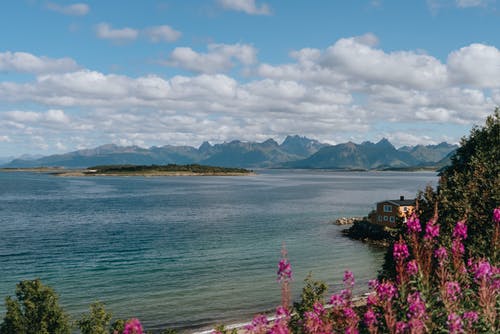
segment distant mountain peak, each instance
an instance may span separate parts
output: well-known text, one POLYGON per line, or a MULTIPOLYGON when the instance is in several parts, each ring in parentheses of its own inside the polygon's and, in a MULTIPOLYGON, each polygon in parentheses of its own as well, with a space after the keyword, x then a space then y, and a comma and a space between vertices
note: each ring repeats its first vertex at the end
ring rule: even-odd
POLYGON ((211 149, 212 147, 212 146, 208 141, 204 141, 200 146, 198 150, 201 152, 205 152, 211 149))

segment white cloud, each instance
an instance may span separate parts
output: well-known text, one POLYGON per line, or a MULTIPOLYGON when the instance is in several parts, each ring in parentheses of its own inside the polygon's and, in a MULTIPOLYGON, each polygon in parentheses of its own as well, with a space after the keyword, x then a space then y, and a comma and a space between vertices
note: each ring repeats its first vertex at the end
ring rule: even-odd
POLYGON ((255 63, 257 51, 253 46, 245 44, 208 44, 208 53, 199 53, 188 47, 178 47, 173 50, 165 64, 178 67, 200 73, 209 73, 226 72, 232 69, 235 65, 235 60, 246 67, 255 63))
POLYGON ((395 145, 408 143, 399 134, 407 124, 419 125, 406 136, 416 143, 441 142, 444 128, 457 129, 449 138, 457 141, 466 125, 481 123, 500 101, 499 51, 493 46, 475 44, 450 52, 447 62, 442 62, 431 55, 411 50, 386 51, 378 46, 378 38, 372 35, 339 39, 326 49, 306 48, 290 52, 289 62, 275 65, 257 63, 257 52, 252 46, 244 44, 210 44, 204 53, 187 48, 176 48, 168 59, 169 63, 198 73, 168 77, 153 75, 133 77, 82 69, 64 72, 40 72, 36 78, 26 82, 0 82, 0 104, 15 106, 16 110, 0 112, 0 133, 11 139, 10 146, 23 136, 41 136, 51 149, 57 149, 58 141, 71 149, 82 146, 82 138, 92 138, 87 147, 109 142, 147 145, 183 144, 196 145, 205 140, 220 142, 234 139, 259 140, 296 133, 331 142, 380 138, 380 134, 395 140, 395 145), (228 70, 241 67, 257 70, 244 81, 232 76, 228 70), (23 110, 25 105, 36 105, 38 110, 23 110))
POLYGON ((172 42, 177 40, 181 37, 182 33, 174 29, 167 25, 163 25, 159 26, 156 26, 148 28, 144 30, 144 34, 153 42, 157 43, 158 42, 172 42))
POLYGON ((10 136, 2 135, 0 137, 0 142, 6 142, 6 143, 11 141, 9 137, 10 136))
POLYGON ((139 34, 138 30, 126 27, 126 28, 117 29, 113 29, 109 24, 105 23, 101 23, 96 26, 96 31, 97 37, 103 39, 107 39, 115 41, 120 41, 135 40, 139 34))
POLYGON ((472 44, 451 53, 448 57, 448 67, 451 75, 454 81, 460 83, 473 85, 479 87, 500 87, 500 51, 495 47, 482 44, 472 44))
POLYGON ((17 110, 4 112, 5 119, 19 123, 24 124, 36 123, 40 122, 66 124, 70 123, 70 118, 65 114, 63 110, 50 109, 46 112, 23 111, 17 110))
POLYGON ((82 3, 78 3, 69 5, 60 5, 56 3, 50 2, 46 5, 47 10, 48 9, 65 15, 78 16, 83 16, 88 14, 90 10, 90 7, 86 4, 82 3))
POLYGON ((69 58, 64 58, 54 59, 46 57, 40 57, 24 52, 0 52, 0 72, 16 72, 40 74, 41 73, 47 73, 66 72, 75 70, 79 67, 73 59, 69 58))
POLYGON ((327 49, 323 56, 322 65, 334 69, 339 72, 367 82, 385 83, 397 85, 403 85, 414 88, 424 88, 441 87, 446 84, 447 78, 446 67, 437 59, 431 56, 410 51, 400 51, 387 53, 380 49, 377 49, 366 43, 366 41, 373 43, 375 38, 343 38, 327 49))
POLYGON ((258 5, 255 0, 218 0, 218 3, 225 9, 244 12, 251 15, 271 15, 271 9, 267 3, 263 3, 258 5))

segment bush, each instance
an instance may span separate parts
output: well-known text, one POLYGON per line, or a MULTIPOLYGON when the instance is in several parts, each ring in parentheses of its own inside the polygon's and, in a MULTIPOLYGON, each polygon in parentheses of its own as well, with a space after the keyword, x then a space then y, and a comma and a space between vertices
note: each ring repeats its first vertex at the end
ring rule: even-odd
POLYGON ((77 321, 77 327, 81 330, 81 334, 105 334, 112 333, 110 326, 110 321, 112 317, 112 314, 106 311, 103 304, 99 302, 96 302, 90 305, 90 313, 82 315, 81 319, 77 321))
POLYGON ((58 297, 54 291, 49 287, 43 285, 39 279, 22 281, 16 285, 16 298, 6 297, 6 305, 7 311, 0 328, 0 334, 70 334, 69 318, 58 303, 58 297))

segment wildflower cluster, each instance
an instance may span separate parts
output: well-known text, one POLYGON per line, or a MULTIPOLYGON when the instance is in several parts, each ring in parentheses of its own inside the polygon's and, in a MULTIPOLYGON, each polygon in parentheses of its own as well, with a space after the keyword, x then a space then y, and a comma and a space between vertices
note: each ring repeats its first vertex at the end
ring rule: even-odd
MULTIPOLYGON (((352 272, 346 271, 344 275, 344 289, 332 295, 327 303, 316 302, 311 309, 305 312, 299 321, 292 322, 289 310, 282 306, 278 309, 275 320, 271 321, 262 315, 257 316, 247 330, 248 334, 281 333, 371 333, 410 334, 433 333, 498 333, 500 329, 500 269, 496 263, 492 263, 486 258, 465 257, 464 241, 468 238, 466 221, 459 221, 454 228, 450 247, 440 244, 439 235, 440 228, 436 214, 423 228, 418 217, 414 215, 408 220, 405 238, 401 237, 393 246, 393 256, 395 260, 396 274, 395 280, 370 281, 369 286, 371 291, 367 297, 366 306, 355 308, 352 298, 352 291, 355 281, 352 272)), ((279 281, 286 281, 292 276, 288 261, 281 260, 277 276, 279 281)), ((493 213, 493 222, 498 225, 500 221, 500 208, 496 208, 493 213)))

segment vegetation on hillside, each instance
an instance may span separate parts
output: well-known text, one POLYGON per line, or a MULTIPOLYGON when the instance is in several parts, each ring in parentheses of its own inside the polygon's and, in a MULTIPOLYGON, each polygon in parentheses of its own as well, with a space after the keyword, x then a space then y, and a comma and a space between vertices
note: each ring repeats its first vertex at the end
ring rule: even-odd
POLYGON ((86 170, 99 174, 118 174, 141 173, 176 173, 181 172, 197 174, 226 174, 224 173, 233 174, 247 174, 253 172, 249 170, 241 168, 231 168, 210 166, 195 164, 182 165, 172 164, 166 165, 107 165, 90 167, 86 170))

